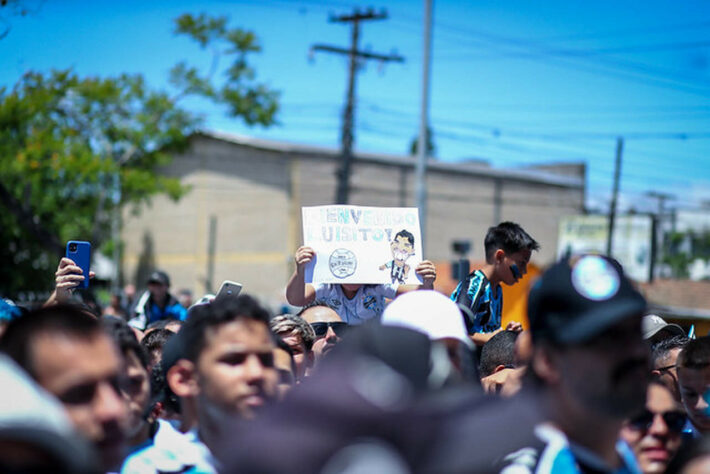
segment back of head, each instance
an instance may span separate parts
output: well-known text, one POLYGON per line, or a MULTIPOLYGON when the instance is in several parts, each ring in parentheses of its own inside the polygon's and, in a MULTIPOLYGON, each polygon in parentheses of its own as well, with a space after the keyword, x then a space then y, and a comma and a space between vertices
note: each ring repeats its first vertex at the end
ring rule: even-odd
POLYGON ((486 342, 481 351, 480 359, 479 372, 481 377, 485 377, 495 372, 496 367, 501 366, 508 368, 514 367, 515 353, 515 343, 519 333, 512 331, 501 331, 486 342))
POLYGON ((522 227, 515 223, 506 221, 488 229, 484 243, 487 263, 491 263, 496 250, 501 249, 508 254, 512 254, 524 250, 534 251, 540 248, 539 243, 532 238, 522 227))
POLYGON ((216 328, 222 325, 241 320, 250 320, 263 322, 268 328, 270 317, 269 312, 260 305, 255 299, 248 295, 240 295, 236 297, 215 299, 212 303, 193 307, 187 321, 180 330, 179 334, 184 351, 183 357, 195 362, 207 344, 208 331, 216 328))
POLYGON ((46 307, 30 312, 23 316, 11 321, 0 339, 0 350, 6 353, 17 363, 30 374, 35 376, 32 360, 32 344, 37 337, 44 334, 63 335, 77 339, 90 339, 101 333, 102 329, 98 320, 81 309, 74 305, 61 304, 46 307))
POLYGON ((710 336, 705 336, 688 342, 679 354, 676 365, 679 367, 690 369, 703 369, 706 367, 710 366, 710 336))
POLYGON ((148 356, 144 348, 137 339, 133 331, 124 320, 115 317, 110 316, 102 318, 101 322, 105 330, 115 343, 124 357, 128 357, 131 352, 136 356, 143 367, 147 369, 148 363, 148 356))
POLYGON ((298 316, 289 314, 284 314, 282 315, 276 316, 270 321, 270 326, 273 333, 281 337, 296 336, 300 336, 307 350, 311 351, 315 337, 315 334, 312 327, 302 318, 298 316))

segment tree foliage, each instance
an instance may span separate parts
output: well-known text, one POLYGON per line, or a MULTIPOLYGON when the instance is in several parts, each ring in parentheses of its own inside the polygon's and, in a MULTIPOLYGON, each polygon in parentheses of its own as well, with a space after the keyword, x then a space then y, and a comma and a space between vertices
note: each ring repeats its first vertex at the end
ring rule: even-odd
POLYGON ((110 241, 110 224, 113 213, 125 205, 137 210, 159 192, 176 200, 189 191, 175 178, 162 175, 160 169, 170 162, 172 154, 185 150, 190 135, 202 124, 199 116, 180 106, 180 101, 189 96, 201 96, 226 106, 230 115, 247 123, 267 126, 273 123, 278 105, 276 92, 255 81, 255 71, 248 65, 247 54, 259 51, 256 35, 245 30, 228 28, 226 18, 184 15, 176 20, 176 34, 188 36, 204 48, 211 48, 213 56, 212 68, 205 74, 183 62, 172 68, 169 79, 172 90, 151 89, 140 74, 122 74, 117 77, 80 77, 70 70, 56 70, 48 73, 28 72, 10 89, 0 88, 0 208, 0 257, 9 271, 0 272, 0 291, 6 296, 14 296, 23 290, 43 290, 51 286, 54 269, 68 239, 89 240, 97 248, 118 244, 110 241), (221 56, 232 59, 222 79, 215 78, 221 56))

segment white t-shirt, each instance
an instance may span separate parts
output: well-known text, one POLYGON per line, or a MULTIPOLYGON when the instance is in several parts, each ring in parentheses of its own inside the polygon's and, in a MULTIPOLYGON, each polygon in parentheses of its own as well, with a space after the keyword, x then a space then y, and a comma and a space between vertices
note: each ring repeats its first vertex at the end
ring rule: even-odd
POLYGON ((394 299, 396 295, 398 284, 390 284, 364 285, 360 287, 355 295, 351 300, 344 295, 341 284, 326 284, 322 283, 314 285, 316 296, 316 300, 322 300, 333 306, 343 321, 349 324, 357 325, 374 318, 379 320, 385 307, 385 298, 394 299))

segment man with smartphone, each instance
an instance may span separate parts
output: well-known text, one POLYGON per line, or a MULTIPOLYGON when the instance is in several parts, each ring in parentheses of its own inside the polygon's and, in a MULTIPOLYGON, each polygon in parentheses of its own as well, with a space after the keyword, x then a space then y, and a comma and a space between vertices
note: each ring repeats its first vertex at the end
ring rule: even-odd
POLYGON ((155 270, 150 276, 147 283, 148 289, 141 297, 136 306, 134 317, 127 323, 131 326, 140 330, 144 330, 149 324, 162 319, 170 318, 184 321, 187 317, 187 311, 172 294, 169 293, 170 284, 170 280, 167 274, 159 270, 155 270))

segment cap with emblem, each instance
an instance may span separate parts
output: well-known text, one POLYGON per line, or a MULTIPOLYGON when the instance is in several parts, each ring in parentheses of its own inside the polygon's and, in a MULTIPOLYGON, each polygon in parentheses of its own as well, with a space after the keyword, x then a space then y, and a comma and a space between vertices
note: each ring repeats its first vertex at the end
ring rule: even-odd
POLYGON ((642 322, 643 338, 652 344, 674 336, 684 336, 685 334, 684 330, 677 324, 668 323, 659 316, 651 314, 643 317, 642 322))
POLYGON ((547 340, 562 344, 579 343, 587 341, 602 333, 606 329, 629 317, 641 315, 646 307, 646 301, 625 276, 622 267, 617 261, 601 255, 582 255, 559 261, 549 269, 536 281, 531 290, 528 303, 528 314, 533 340, 547 340))

